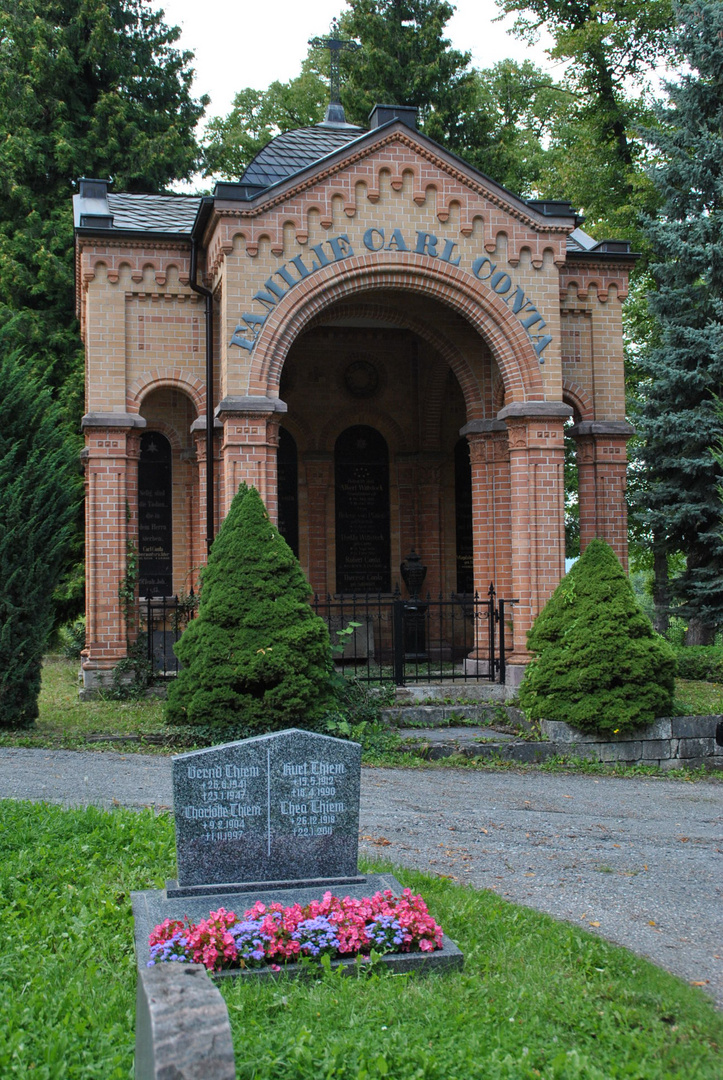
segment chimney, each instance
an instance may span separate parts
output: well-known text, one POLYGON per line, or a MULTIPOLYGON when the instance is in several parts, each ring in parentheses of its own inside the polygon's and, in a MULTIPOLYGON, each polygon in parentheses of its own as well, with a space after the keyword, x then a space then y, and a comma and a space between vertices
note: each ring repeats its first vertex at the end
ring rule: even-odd
POLYGON ((79 191, 74 200, 76 207, 76 227, 85 228, 111 229, 113 225, 113 218, 108 205, 108 188, 111 181, 102 179, 80 178, 78 182, 79 191))
POLYGON ((396 119, 412 130, 417 130, 417 108, 413 106, 383 105, 378 103, 372 110, 369 116, 369 125, 370 129, 378 128, 396 119))

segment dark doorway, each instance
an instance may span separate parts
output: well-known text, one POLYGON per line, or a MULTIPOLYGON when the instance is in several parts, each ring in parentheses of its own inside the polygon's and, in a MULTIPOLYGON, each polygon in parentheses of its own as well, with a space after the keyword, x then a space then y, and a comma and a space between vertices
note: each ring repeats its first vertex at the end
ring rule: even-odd
POLYGON ((159 432, 147 431, 141 435, 141 442, 138 477, 139 561, 139 594, 146 597, 173 596, 172 571, 172 450, 169 440, 159 432))
POLYGON ((336 440, 335 451, 336 588, 338 593, 353 594, 387 592, 391 591, 389 472, 389 455, 386 442, 381 434, 370 426, 358 425, 346 429, 336 440))
POLYGON ((278 529, 298 559, 299 551, 298 481, 298 456, 296 443, 292 435, 282 427, 279 432, 279 442, 277 454, 278 514, 278 529))
POLYGON ((466 439, 462 438, 455 445, 455 509, 456 531, 456 589, 458 594, 471 594, 474 590, 473 557, 472 487, 469 445, 466 439))

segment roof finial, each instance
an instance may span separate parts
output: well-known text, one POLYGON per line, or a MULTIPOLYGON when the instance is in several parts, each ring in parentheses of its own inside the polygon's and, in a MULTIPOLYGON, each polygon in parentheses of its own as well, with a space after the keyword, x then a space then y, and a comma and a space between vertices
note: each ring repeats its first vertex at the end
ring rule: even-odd
POLYGON ((325 115, 325 123, 345 123, 345 113, 340 101, 340 81, 339 56, 342 51, 355 51, 361 48, 360 44, 351 40, 347 40, 339 38, 339 24, 335 17, 331 24, 331 33, 329 37, 323 38, 317 37, 309 40, 308 44, 317 48, 327 48, 330 52, 330 102, 325 115))

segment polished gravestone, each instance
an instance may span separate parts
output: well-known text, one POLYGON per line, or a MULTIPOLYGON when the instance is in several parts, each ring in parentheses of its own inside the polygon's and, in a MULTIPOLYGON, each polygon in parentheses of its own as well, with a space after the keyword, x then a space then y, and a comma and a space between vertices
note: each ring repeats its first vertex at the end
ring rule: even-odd
MULTIPOLYGON (((137 963, 143 969, 148 961, 148 938, 153 927, 167 918, 198 921, 220 906, 241 916, 257 902, 306 905, 329 891, 341 896, 362 898, 387 889, 399 897, 403 886, 391 873, 360 874, 357 869, 361 764, 361 748, 358 744, 296 729, 292 729, 181 755, 173 758, 173 783, 178 879, 168 882, 165 889, 132 893, 137 963)), ((396 971, 452 969, 462 967, 463 957, 457 946, 445 936, 443 948, 432 953, 385 954, 380 962, 396 971)), ((220 973, 246 977, 273 977, 271 968, 220 973)), ((354 967, 354 960, 337 960, 334 965, 354 967)))
POLYGON ((219 891, 220 885, 243 889, 292 881, 350 883, 357 880, 361 747, 355 743, 294 729, 175 757, 172 765, 178 871, 178 882, 168 882, 167 895, 191 895, 200 891, 219 891))

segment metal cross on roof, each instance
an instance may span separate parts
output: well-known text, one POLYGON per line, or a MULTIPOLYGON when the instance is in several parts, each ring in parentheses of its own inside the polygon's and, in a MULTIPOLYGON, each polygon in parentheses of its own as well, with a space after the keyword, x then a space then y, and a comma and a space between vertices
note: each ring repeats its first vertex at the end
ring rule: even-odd
POLYGON ((361 45, 353 41, 340 38, 338 20, 334 18, 331 24, 331 33, 329 37, 323 38, 317 37, 309 40, 308 44, 313 47, 330 49, 330 102, 331 106, 340 104, 340 87, 339 56, 342 51, 355 51, 361 48, 361 45))

